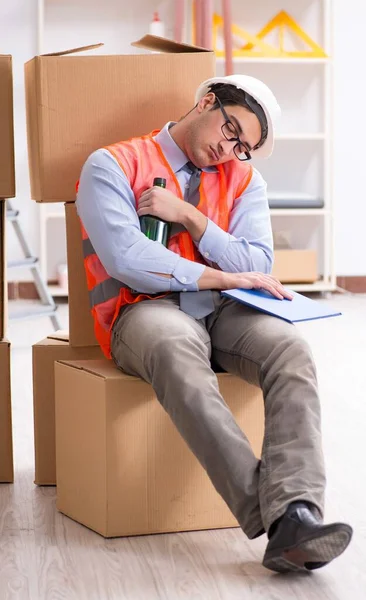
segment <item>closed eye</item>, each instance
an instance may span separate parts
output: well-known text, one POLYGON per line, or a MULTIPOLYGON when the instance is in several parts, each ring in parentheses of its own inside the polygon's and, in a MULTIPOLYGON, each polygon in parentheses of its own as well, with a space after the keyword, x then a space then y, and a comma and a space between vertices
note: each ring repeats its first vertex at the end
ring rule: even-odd
MULTIPOLYGON (((235 131, 235 136, 239 139, 240 139, 240 135, 244 134, 244 133, 240 124, 236 117, 234 115, 230 115, 230 119, 231 119, 235 122, 237 129, 234 127, 233 123, 231 123, 232 129, 236 130, 235 131)), ((249 143, 240 141, 240 146, 244 146, 244 150, 250 152, 252 151, 252 148, 249 143)))
POLYGON ((238 139, 239 137, 238 131, 236 129, 232 123, 228 121, 226 124, 226 128, 228 133, 233 136, 234 139, 238 139))

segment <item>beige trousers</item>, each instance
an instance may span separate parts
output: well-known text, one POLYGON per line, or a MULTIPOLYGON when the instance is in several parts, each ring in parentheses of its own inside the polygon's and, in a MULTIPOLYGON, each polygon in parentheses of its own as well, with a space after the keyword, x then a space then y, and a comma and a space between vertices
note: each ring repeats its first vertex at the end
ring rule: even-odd
POLYGON ((309 348, 294 326, 282 320, 259 312, 214 293, 216 309, 214 313, 202 320, 196 320, 179 309, 179 294, 172 294, 162 299, 144 301, 123 308, 114 326, 112 334, 112 354, 115 364, 124 371, 142 378, 153 386, 158 399, 190 448, 205 469, 217 491, 223 498, 248 537, 253 538, 263 528, 267 531, 272 523, 285 512, 289 503, 297 500, 310 501, 323 516, 325 477, 321 440, 320 407, 314 362, 309 348), (220 393, 212 362, 223 370, 237 375, 262 388, 265 407, 265 433, 261 461, 256 458, 245 435, 239 427, 220 393))

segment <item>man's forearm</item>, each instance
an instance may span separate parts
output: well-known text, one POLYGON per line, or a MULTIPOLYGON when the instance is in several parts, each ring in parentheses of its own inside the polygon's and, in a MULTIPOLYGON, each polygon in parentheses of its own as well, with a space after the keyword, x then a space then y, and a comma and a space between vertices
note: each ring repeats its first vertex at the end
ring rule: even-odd
POLYGON ((207 217, 193 206, 187 203, 186 202, 185 207, 186 211, 182 223, 187 230, 190 234, 192 238, 195 242, 199 242, 206 230, 207 226, 207 217))

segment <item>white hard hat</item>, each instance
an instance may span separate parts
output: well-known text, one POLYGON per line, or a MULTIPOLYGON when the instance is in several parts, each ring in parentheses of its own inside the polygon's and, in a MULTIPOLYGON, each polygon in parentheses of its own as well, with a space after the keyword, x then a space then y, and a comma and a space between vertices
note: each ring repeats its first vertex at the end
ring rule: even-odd
POLYGON ((201 83, 196 92, 195 101, 197 103, 205 95, 209 92, 212 85, 222 83, 235 86, 236 88, 241 89, 253 97, 260 105, 263 109, 266 116, 268 127, 268 134, 262 146, 252 152, 257 157, 267 158, 272 154, 274 143, 274 134, 275 126, 281 114, 281 110, 274 95, 267 85, 254 77, 240 74, 220 77, 213 77, 201 83))

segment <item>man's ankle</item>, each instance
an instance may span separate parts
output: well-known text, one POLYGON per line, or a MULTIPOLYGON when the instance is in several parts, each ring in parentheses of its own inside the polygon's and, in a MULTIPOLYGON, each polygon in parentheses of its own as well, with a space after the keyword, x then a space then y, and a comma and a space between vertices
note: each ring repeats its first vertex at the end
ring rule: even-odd
POLYGON ((299 500, 300 501, 295 501, 289 504, 284 514, 273 522, 270 527, 268 531, 268 538, 270 539, 274 534, 279 524, 283 518, 287 514, 291 514, 291 512, 299 508, 307 508, 313 512, 314 506, 313 504, 307 501, 303 501, 299 500))

